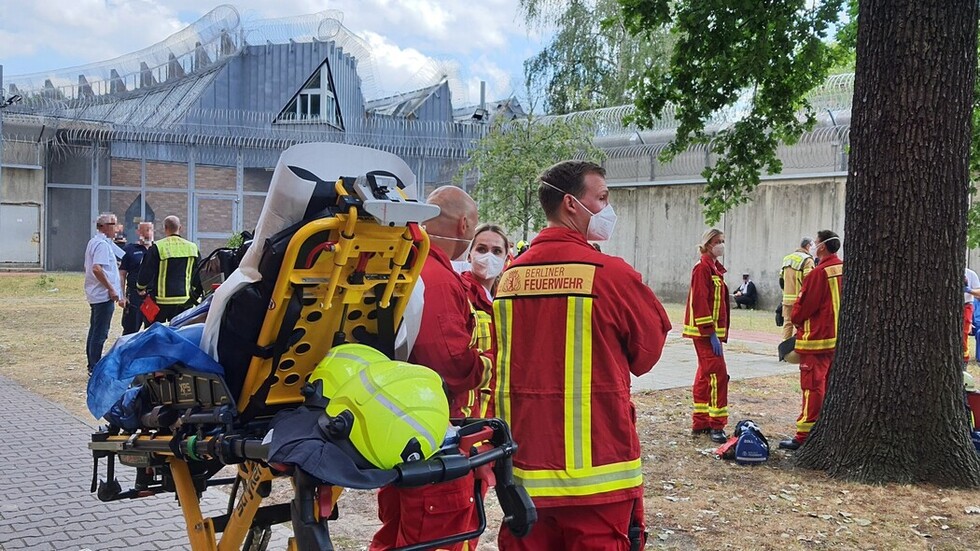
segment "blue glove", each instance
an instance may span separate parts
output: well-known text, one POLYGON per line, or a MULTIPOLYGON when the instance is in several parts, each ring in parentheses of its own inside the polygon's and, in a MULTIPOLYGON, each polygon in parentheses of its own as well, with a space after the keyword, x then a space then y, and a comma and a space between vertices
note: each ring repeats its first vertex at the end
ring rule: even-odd
POLYGON ((716 334, 712 333, 710 337, 711 346, 714 353, 716 357, 721 357, 723 353, 722 348, 722 344, 716 334))
POLYGON ((971 293, 972 289, 969 285, 965 285, 963 289, 963 292, 966 293, 971 293))

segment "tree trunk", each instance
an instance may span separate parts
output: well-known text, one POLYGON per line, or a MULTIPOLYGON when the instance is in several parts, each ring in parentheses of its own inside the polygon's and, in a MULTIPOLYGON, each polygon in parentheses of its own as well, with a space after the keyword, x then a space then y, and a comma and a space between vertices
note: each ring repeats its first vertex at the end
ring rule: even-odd
POLYGON ((857 57, 850 141, 851 152, 845 208, 845 270, 837 352, 821 417, 798 456, 799 466, 827 471, 831 476, 868 482, 923 482, 946 486, 980 486, 980 461, 971 444, 962 388, 962 316, 972 99, 976 68, 978 7, 976 0, 860 0, 857 57))

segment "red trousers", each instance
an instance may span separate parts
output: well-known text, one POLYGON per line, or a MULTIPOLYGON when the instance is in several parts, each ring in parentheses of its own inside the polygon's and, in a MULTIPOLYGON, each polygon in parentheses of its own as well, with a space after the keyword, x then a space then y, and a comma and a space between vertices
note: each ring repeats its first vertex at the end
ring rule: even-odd
POLYGON ((972 302, 964 304, 963 327, 963 360, 968 362, 970 358, 968 345, 969 339, 969 334, 972 327, 972 323, 974 310, 974 306, 972 302))
POLYGON ((630 544, 628 533, 632 520, 636 519, 642 529, 646 528, 643 522, 643 500, 640 498, 600 505, 549 507, 537 509, 538 518, 528 535, 523 538, 515 538, 505 526, 501 527, 498 537, 498 551, 560 551, 564 550, 587 551, 630 551, 630 544))
MULTIPOLYGON (((375 535, 369 547, 370 551, 381 551, 474 530, 479 526, 474 503, 474 477, 471 473, 465 477, 444 483, 413 488, 402 488, 390 486, 381 489, 378 494, 379 517, 383 525, 375 535)), ((465 551, 476 549, 478 537, 471 540, 436 548, 440 550, 465 551)))
POLYGON ((726 426, 728 417, 727 398, 729 377, 726 364, 723 356, 715 356, 709 338, 692 338, 698 360, 698 365, 693 386, 693 392, 694 412, 692 418, 692 430, 699 430, 708 428, 715 429, 722 429, 726 426))
POLYGON ((826 392, 827 380, 830 367, 834 357, 834 350, 824 352, 815 353, 805 352, 798 352, 801 360, 800 365, 800 381, 802 393, 802 400, 801 413, 797 421, 797 432, 795 438, 800 443, 804 442, 818 418, 826 392))

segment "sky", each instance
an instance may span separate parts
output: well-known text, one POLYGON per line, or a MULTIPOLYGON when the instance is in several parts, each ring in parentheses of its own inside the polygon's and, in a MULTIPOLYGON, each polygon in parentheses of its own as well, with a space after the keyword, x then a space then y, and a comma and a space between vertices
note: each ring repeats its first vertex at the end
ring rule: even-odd
MULTIPOLYGON (((540 51, 544 41, 540 30, 529 31, 518 11, 518 0, 238 0, 232 3, 243 21, 294 16, 333 10, 343 12, 343 25, 367 42, 372 52, 377 82, 382 92, 393 94, 429 85, 434 75, 455 66, 454 104, 458 106, 479 102, 479 81, 487 81, 488 101, 516 95, 525 99, 522 61, 540 51)), ((0 59, 5 79, 18 75, 61 69, 110 59, 151 46, 199 19, 221 3, 197 0, 0 0, 0 59)))

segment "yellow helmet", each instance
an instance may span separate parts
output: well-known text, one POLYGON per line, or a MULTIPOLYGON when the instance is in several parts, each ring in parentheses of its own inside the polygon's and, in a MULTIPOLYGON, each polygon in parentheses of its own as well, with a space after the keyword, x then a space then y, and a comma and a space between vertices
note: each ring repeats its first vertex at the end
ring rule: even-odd
POLYGON ((322 381, 320 391, 325 398, 331 398, 338 389, 352 377, 371 364, 390 360, 385 354, 369 346, 355 343, 349 343, 333 347, 317 365, 310 376, 309 383, 315 387, 317 381, 322 381))
POLYGON ((347 432, 346 438, 367 462, 380 469, 390 469, 401 463, 427 459, 439 449, 449 426, 449 408, 441 377, 429 368, 398 361, 385 361, 372 364, 347 381, 331 399, 326 408, 327 415, 340 422, 347 432))

